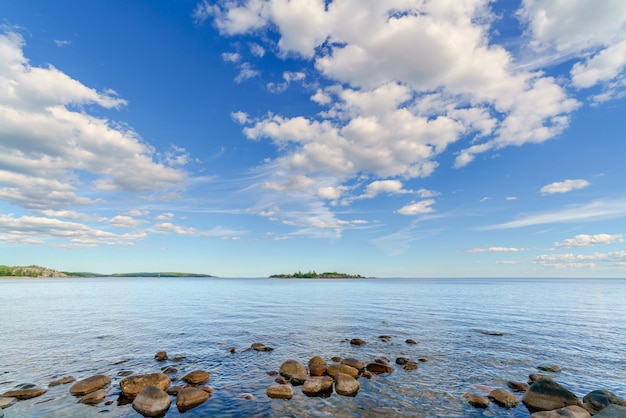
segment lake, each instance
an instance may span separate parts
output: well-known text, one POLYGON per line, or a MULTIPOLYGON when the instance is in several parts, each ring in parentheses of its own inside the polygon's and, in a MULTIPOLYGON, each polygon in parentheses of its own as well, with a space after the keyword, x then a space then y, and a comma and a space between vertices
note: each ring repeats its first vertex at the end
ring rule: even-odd
POLYGON ((64 279, 0 279, 0 394, 26 382, 45 388, 56 378, 73 374, 78 380, 102 372, 113 379, 106 399, 111 405, 88 406, 76 403, 67 384, 51 388, 44 396, 20 402, 4 410, 5 417, 139 417, 130 404, 118 405, 120 372, 153 373, 170 364, 178 368, 177 378, 197 368, 212 373, 208 385, 216 389, 211 398, 202 405, 181 415, 173 403, 166 416, 345 417, 408 416, 529 417, 523 403, 511 410, 491 404, 485 411, 472 408, 462 396, 467 391, 485 395, 486 388, 506 387, 507 380, 526 381, 539 365, 559 365, 563 371, 550 375, 581 398, 594 389, 606 389, 626 398, 626 279, 329 279, 325 280, 182 278, 72 278, 64 279), (278 370, 283 361, 294 358, 305 364, 316 354, 329 361, 334 356, 357 358, 367 362, 384 355, 396 369, 392 374, 359 379, 361 387, 356 397, 308 398, 296 386, 291 401, 269 399, 264 392, 276 379, 267 373, 278 370), (416 371, 405 371, 394 363, 399 356, 424 360, 416 371), (153 355, 161 349, 184 360, 156 362, 153 355), (271 352, 244 351, 256 341, 275 348, 271 352), (358 347, 347 342, 354 337, 368 342, 358 347), (419 342, 415 345, 406 344, 406 338, 419 342), (379 338, 383 334, 392 337, 386 341, 379 338))

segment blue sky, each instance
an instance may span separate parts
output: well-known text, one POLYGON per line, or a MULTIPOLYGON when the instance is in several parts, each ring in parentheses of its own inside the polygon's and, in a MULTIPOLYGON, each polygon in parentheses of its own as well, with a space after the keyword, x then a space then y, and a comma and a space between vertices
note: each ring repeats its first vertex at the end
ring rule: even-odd
POLYGON ((188 271, 229 277, 258 276, 302 270, 334 271, 382 277, 509 276, 626 277, 626 137, 626 1, 534 0, 519 1, 393 0, 383 2, 358 0, 124 1, 24 1, 0 6, 0 264, 38 264, 66 271, 124 272, 133 271, 188 271))

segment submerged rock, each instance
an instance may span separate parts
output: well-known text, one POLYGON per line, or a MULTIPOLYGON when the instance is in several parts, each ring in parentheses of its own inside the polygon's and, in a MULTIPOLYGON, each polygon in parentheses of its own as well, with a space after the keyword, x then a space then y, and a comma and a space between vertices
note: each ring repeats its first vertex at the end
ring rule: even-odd
POLYGON ((552 372, 556 373, 561 371, 561 367, 557 365, 541 365, 536 368, 542 371, 552 372))
POLYGON ((415 340, 411 339, 406 339, 405 342, 410 345, 415 345, 418 343, 415 340))
POLYGON ((332 391, 333 379, 329 376, 312 376, 307 379, 304 383, 302 388, 302 392, 306 395, 311 397, 314 396, 322 396, 332 391))
POLYGON ((178 391, 176 397, 176 405, 179 412, 184 412, 200 405, 206 401, 211 395, 210 393, 198 388, 186 387, 188 388, 183 388, 178 391))
POLYGON ((538 412, 531 414, 530 418, 589 418, 591 417, 590 413, 583 408, 575 405, 571 405, 564 408, 548 411, 544 411, 538 412))
POLYGON ((553 380, 548 378, 542 378, 533 383, 525 393, 522 400, 530 412, 547 411, 558 409, 571 405, 583 406, 581 401, 571 392, 553 380))
POLYGON ((97 390, 89 393, 83 396, 78 402, 81 403, 89 405, 96 405, 102 402, 106 397, 106 390, 104 389, 99 389, 97 390))
POLYGON ((418 370, 418 364, 412 361, 409 361, 403 365, 403 369, 406 371, 418 370))
POLYGON ((350 344, 359 346, 361 345, 365 345, 366 343, 367 342, 359 338, 354 338, 350 340, 350 344))
POLYGON ((195 385, 199 385, 203 384, 209 380, 210 376, 208 372, 201 370, 195 370, 185 375, 182 380, 190 384, 195 385))
POLYGON ((142 390, 148 386, 154 386, 159 389, 164 390, 171 384, 171 380, 163 373, 151 373, 153 374, 136 375, 128 377, 119 382, 123 395, 130 398, 133 398, 139 394, 142 390))
POLYGON ((361 372, 363 371, 365 367, 365 363, 364 362, 354 358, 345 358, 340 361, 340 364, 346 365, 354 368, 361 372))
POLYGON ((168 356, 166 352, 164 351, 160 351, 156 353, 154 357, 156 361, 163 361, 168 359, 168 356))
POLYGON ((509 381, 507 383, 508 387, 517 392, 525 392, 531 386, 528 384, 523 382, 509 381))
POLYGON ((68 376, 53 381, 49 383, 48 387, 53 387, 57 386, 74 382, 76 379, 72 376, 68 376))
POLYGON ((0 396, 0 410, 8 407, 11 406, 17 402, 17 399, 13 397, 7 397, 3 395, 4 396, 0 396))
POLYGON ((171 402, 171 398, 166 392, 159 388, 151 385, 148 385, 139 392, 133 401, 132 405, 134 409, 144 416, 151 417, 160 416, 169 409, 171 402))
POLYGON ((465 393, 463 397, 468 400, 468 403, 473 406, 477 408, 487 408, 489 405, 489 401, 487 398, 471 393, 467 392, 469 393, 465 393))
POLYGON ((383 364, 375 362, 371 363, 369 363, 366 367, 367 370, 372 373, 378 374, 393 373, 394 369, 390 366, 383 364))
POLYGON ((356 396, 360 388, 359 382, 353 377, 344 373, 339 372, 335 376, 335 390, 337 394, 344 396, 356 396))
POLYGON ((70 393, 75 396, 82 396, 100 389, 105 387, 111 383, 111 380, 108 376, 99 374, 101 375, 95 375, 79 381, 70 387, 70 393))
POLYGON ((267 388, 266 393, 268 397, 278 399, 291 399, 293 396, 293 388, 289 385, 274 385, 267 388))
POLYGON ((513 394, 509 392, 504 389, 494 389, 489 393, 488 398, 492 401, 500 406, 507 408, 512 408, 516 407, 519 403, 519 401, 513 394))
POLYGON ((26 400, 41 396, 47 392, 47 389, 37 388, 31 388, 29 389, 23 389, 13 390, 6 392, 2 394, 3 397, 12 398, 19 400, 26 400))

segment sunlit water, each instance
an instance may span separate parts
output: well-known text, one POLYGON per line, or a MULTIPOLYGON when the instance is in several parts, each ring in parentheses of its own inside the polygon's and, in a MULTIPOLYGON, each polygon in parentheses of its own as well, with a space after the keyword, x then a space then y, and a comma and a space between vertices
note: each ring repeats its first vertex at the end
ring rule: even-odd
POLYGON ((590 390, 607 389, 626 398, 626 303, 626 280, 512 279, 429 279, 303 280, 259 279, 1 279, 0 284, 0 394, 26 382, 45 387, 54 379, 71 374, 79 379, 101 372, 113 378, 107 398, 111 405, 88 406, 77 403, 66 385, 53 387, 43 396, 18 403, 4 410, 6 417, 139 416, 130 405, 118 405, 120 371, 155 372, 165 365, 177 365, 180 377, 196 368, 211 372, 210 386, 216 391, 203 405, 181 415, 172 404, 167 417, 234 416, 355 417, 398 416, 483 416, 528 417, 524 404, 509 410, 492 405, 485 410, 474 409, 461 397, 468 391, 486 395, 486 388, 506 387, 507 380, 525 381, 538 365, 557 364, 564 369, 553 378, 582 398, 590 390), (275 379, 267 374, 291 357, 305 363, 315 354, 330 360, 333 356, 354 357, 368 362, 383 355, 393 363, 396 357, 426 358, 417 371, 404 371, 398 366, 393 374, 360 379, 361 389, 356 397, 308 398, 295 386, 293 400, 269 400, 264 391, 275 379), (163 349, 171 356, 185 356, 183 361, 157 363, 152 356, 163 349), (258 341, 274 348, 272 352, 243 350, 258 341), (363 346, 351 346, 345 339, 360 338, 368 342, 363 346), (404 343, 407 337, 418 341, 417 346, 404 343), (391 335, 389 342, 379 340, 379 335, 391 335), (253 400, 242 398, 242 394, 253 394, 253 400), (482 330, 504 335, 486 335, 482 330))

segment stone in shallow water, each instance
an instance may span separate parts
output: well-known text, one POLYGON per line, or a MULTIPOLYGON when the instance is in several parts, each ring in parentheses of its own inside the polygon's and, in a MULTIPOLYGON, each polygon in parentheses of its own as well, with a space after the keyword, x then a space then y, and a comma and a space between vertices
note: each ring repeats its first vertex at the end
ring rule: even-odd
POLYGON ((327 366, 323 364, 313 364, 309 366, 310 374, 312 376, 322 376, 326 375, 327 371, 327 366))
POLYGON ((508 387, 517 392, 524 392, 529 389, 529 385, 527 383, 521 382, 512 381, 508 381, 507 383, 508 387))
POLYGON ((406 339, 405 342, 410 345, 415 345, 418 343, 415 340, 411 339, 406 339))
POLYGON ((156 353, 154 357, 156 361, 163 361, 168 359, 168 356, 166 352, 164 351, 160 351, 156 353))
POLYGON ((626 417, 626 407, 617 405, 615 404, 611 404, 602 410, 601 412, 594 416, 594 418, 622 418, 626 417))
POLYGON ((278 399, 291 399, 293 396, 293 388, 289 385, 274 385, 267 388, 266 393, 268 397, 278 399))
POLYGON ((180 389, 176 396, 176 405, 179 411, 180 412, 184 412, 200 405, 206 401, 211 395, 207 392, 201 389, 190 387, 180 389))
POLYGON ((487 398, 471 393, 464 393, 464 398, 468 400, 468 403, 473 406, 477 408, 487 408, 489 405, 489 401, 487 398))
POLYGON ((72 376, 68 376, 53 381, 49 383, 48 387, 54 387, 60 385, 71 383, 75 381, 75 378, 72 376))
POLYGON ((357 378, 359 374, 359 370, 353 367, 346 364, 332 364, 327 367, 327 374, 333 378, 337 373, 344 373, 349 375, 353 377, 353 378, 357 378))
POLYGON ((133 398, 146 387, 151 385, 156 387, 159 389, 164 390, 171 384, 171 380, 163 373, 151 373, 153 374, 136 375, 128 377, 119 382, 123 395, 130 398, 133 398))
POLYGON ((379 374, 391 373, 395 370, 392 367, 387 365, 375 362, 371 363, 369 363, 366 367, 366 369, 372 373, 379 374))
POLYGON ((557 365, 541 365, 536 368, 543 371, 553 372, 556 373, 561 371, 561 367, 557 365))
POLYGON ((340 361, 340 364, 347 365, 356 369, 360 372, 362 372, 363 371, 365 367, 365 363, 364 362, 354 358, 345 358, 340 361))
POLYGON ((406 371, 418 370, 418 365, 417 363, 412 361, 409 361, 403 365, 403 369, 406 371))
POLYGON ((320 356, 315 356, 311 358, 308 363, 309 367, 310 367, 314 365, 326 365, 326 361, 320 356))
POLYGON ((4 409, 16 403, 17 401, 17 399, 13 397, 10 397, 0 396, 0 410, 3 409, 4 409))
POLYGON ((335 376, 335 389, 336 393, 342 396, 356 396, 360 388, 359 382, 353 377, 344 373, 339 372, 335 376))
POLYGON ((30 389, 21 389, 9 391, 2 394, 3 397, 14 398, 20 400, 26 400, 34 398, 43 395, 48 391, 46 389, 36 388, 32 388, 30 389))
POLYGON ((519 400, 511 393, 503 389, 495 389, 489 393, 488 398, 492 401, 500 406, 507 408, 514 408, 519 404, 519 400))
POLYGON ((350 344, 359 346, 361 345, 365 345, 366 343, 367 342, 359 338, 354 338, 350 340, 350 344))
POLYGON ((607 390, 596 390, 591 392, 584 396, 583 402, 587 410, 589 410, 592 414, 596 414, 611 404, 615 404, 621 406, 626 406, 626 400, 620 398, 613 393, 607 390))
POLYGON ((555 410, 549 411, 544 411, 533 413, 530 418, 590 418, 591 416, 589 412, 583 408, 575 405, 572 405, 567 407, 555 410))
POLYGON ((583 406, 581 401, 571 392, 553 380, 548 378, 541 378, 533 383, 525 393, 522 400, 530 412, 548 411, 557 409, 572 405, 583 406))
POLYGON ((189 373, 182 378, 182 380, 190 384, 195 385, 199 385, 204 383, 209 380, 210 376, 208 372, 201 370, 196 370, 189 373))
POLYGON ((70 387, 70 393, 75 396, 82 396, 100 389, 105 387, 111 383, 111 379, 107 376, 99 374, 101 375, 95 375, 85 379, 79 381, 70 387))
POLYGON ((99 389, 97 390, 89 393, 83 396, 78 402, 81 403, 89 405, 96 405, 102 402, 106 397, 106 390, 104 389, 99 389))
POLYGON ((279 373, 283 376, 290 378, 295 375, 307 375, 307 370, 304 365, 296 360, 290 359, 287 360, 280 366, 279 373))
POLYGON ((302 388, 302 392, 306 395, 311 397, 316 396, 322 396, 332 391, 333 379, 329 376, 314 376, 308 378, 304 383, 302 388))
POLYGON ((171 398, 166 392, 154 386, 148 385, 139 392, 133 401, 132 405, 134 409, 144 416, 150 417, 154 417, 162 415, 166 411, 168 410, 171 403, 171 398))

